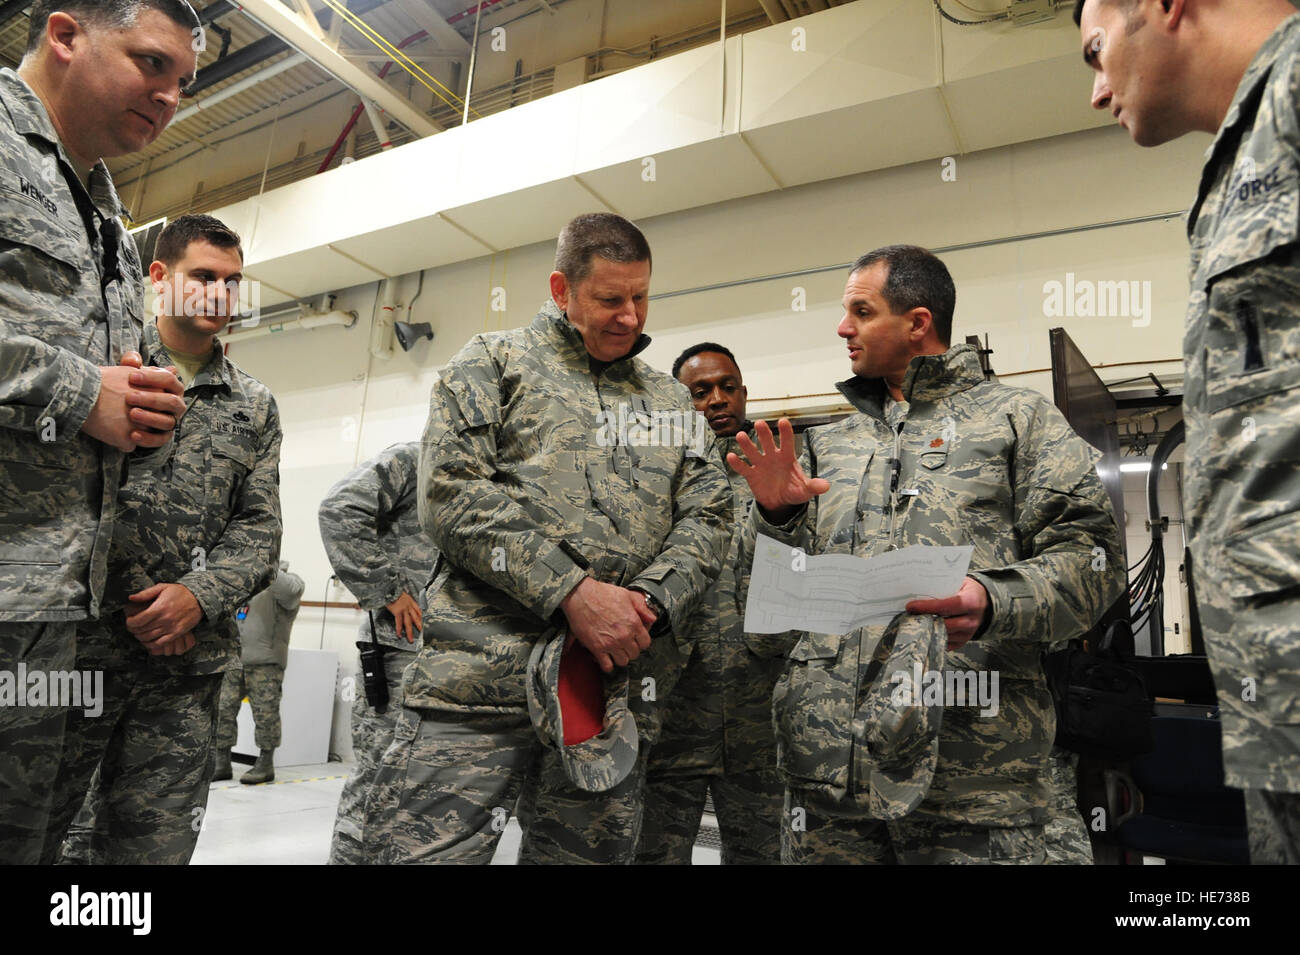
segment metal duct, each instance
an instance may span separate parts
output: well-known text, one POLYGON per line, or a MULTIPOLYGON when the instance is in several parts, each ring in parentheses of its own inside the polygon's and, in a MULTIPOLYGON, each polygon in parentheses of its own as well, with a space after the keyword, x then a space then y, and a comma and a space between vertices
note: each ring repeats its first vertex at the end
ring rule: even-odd
MULTIPOLYGON (((269 35, 253 42, 237 51, 199 70, 193 84, 184 91, 187 98, 204 90, 289 49, 290 45, 277 36, 269 35)), ((356 0, 348 5, 348 9, 359 15, 381 6, 385 0, 356 0)), ((327 30, 334 14, 327 10, 316 15, 323 31, 327 30)), ((219 11, 212 14, 212 20, 228 11, 219 11)), ((204 13, 214 8, 215 4, 205 8, 204 13)))

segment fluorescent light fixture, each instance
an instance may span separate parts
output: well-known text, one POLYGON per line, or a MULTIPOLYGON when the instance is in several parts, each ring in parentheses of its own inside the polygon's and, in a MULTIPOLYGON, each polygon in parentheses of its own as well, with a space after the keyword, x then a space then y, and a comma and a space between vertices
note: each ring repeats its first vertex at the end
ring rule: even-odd
MULTIPOLYGON (((1139 459, 1121 463, 1119 467, 1120 472, 1125 473, 1148 473, 1151 469, 1152 463, 1150 459, 1143 460, 1139 459)), ((1166 463, 1162 465, 1162 470, 1167 470, 1168 464, 1166 463)))

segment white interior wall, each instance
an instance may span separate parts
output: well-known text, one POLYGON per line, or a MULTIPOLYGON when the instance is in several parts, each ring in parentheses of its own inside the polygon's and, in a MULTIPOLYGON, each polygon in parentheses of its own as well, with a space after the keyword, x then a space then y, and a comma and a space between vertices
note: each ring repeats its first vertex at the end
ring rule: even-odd
MULTIPOLYGON (((1207 137, 1192 137, 1157 150, 1138 150, 1121 130, 1105 128, 957 157, 957 180, 944 182, 939 162, 921 163, 698 208, 641 222, 655 252, 653 294, 846 262, 874 246, 905 241, 940 248, 1184 210, 1189 205, 1207 137)), ((544 298, 554 247, 549 241, 429 271, 410 320, 432 322, 437 337, 387 361, 371 358, 367 347, 378 286, 373 284, 344 291, 335 305, 361 313, 353 329, 327 328, 231 344, 231 358, 274 390, 284 426, 281 481, 285 526, 283 555, 306 580, 308 600, 350 601, 344 589, 325 586, 330 573, 317 530, 316 507, 327 488, 353 466, 389 444, 419 437, 435 372, 475 333, 527 324, 544 298), (506 289, 506 312, 490 310, 495 287, 506 289)), ((1180 219, 1028 239, 944 254, 959 289, 954 337, 988 332, 1001 380, 1051 393, 1047 329, 1062 324, 1092 362, 1153 362, 1179 358, 1186 285, 1186 243, 1180 219), (1054 318, 1043 315, 1043 282, 1064 279, 1068 271, 1078 279, 1151 281, 1153 314, 1148 327, 1134 327, 1130 317, 1054 318)), ((656 340, 642 357, 666 370, 679 350, 704 338, 719 341, 735 351, 749 387, 752 417, 840 405, 832 384, 849 374, 842 343, 834 334, 845 274, 839 270, 796 279, 774 280, 653 301, 645 330, 656 340), (806 288, 807 311, 792 312, 792 289, 806 288)), ((345 675, 352 673, 357 612, 330 609, 322 645, 340 652, 345 675)), ((304 607, 294 628, 293 645, 313 648, 322 644, 321 612, 304 607)), ((1103 379, 1137 376, 1150 367, 1167 380, 1181 371, 1176 363, 1102 370, 1103 379)), ((334 750, 348 754, 346 703, 336 709, 334 750)), ((406 276, 398 293, 404 312, 418 277, 406 276)), ((1179 557, 1170 553, 1174 578, 1179 557)))

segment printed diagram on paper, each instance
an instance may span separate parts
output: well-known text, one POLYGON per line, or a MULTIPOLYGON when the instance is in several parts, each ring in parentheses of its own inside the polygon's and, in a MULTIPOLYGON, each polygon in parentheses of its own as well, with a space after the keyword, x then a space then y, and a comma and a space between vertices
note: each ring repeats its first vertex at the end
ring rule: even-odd
POLYGON ((751 633, 777 633, 793 630, 832 634, 848 633, 863 626, 886 623, 913 599, 949 597, 957 593, 966 574, 973 550, 972 546, 948 547, 912 546, 866 559, 850 555, 805 556, 796 549, 761 534, 757 537, 745 613, 744 630, 751 633))

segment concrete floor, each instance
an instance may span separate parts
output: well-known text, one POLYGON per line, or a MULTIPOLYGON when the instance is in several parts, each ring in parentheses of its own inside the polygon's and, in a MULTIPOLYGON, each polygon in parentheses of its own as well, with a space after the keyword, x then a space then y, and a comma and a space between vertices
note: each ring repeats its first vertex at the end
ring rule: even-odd
MULTIPOLYGON (((327 859, 338 797, 352 764, 337 763, 277 768, 274 783, 251 786, 239 784, 238 779, 248 766, 236 762, 234 779, 213 784, 192 865, 324 865, 327 859)), ((512 817, 499 845, 492 864, 514 865, 521 837, 517 822, 512 817)), ((696 843, 693 854, 694 864, 721 864, 718 849, 696 843)), ((701 842, 716 843, 716 819, 707 811, 702 822, 701 842)))

